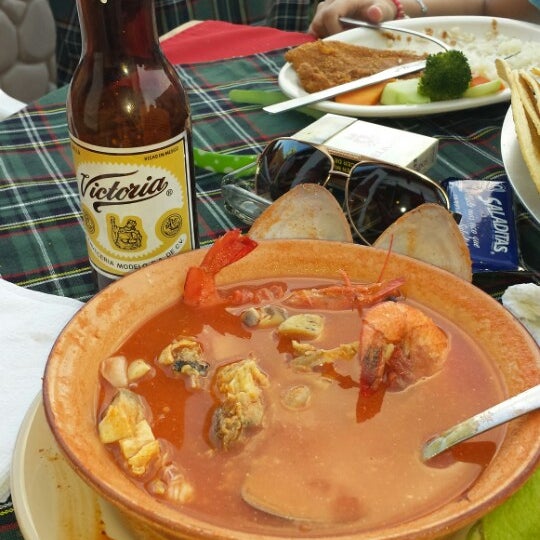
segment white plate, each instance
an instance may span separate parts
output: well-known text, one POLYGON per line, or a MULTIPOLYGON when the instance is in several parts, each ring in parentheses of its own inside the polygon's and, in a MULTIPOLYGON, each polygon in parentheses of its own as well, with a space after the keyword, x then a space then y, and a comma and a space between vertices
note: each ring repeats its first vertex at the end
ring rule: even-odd
POLYGON ((504 120, 501 133, 501 151, 503 163, 509 180, 512 185, 515 192, 523 205, 540 225, 540 195, 526 165, 521 152, 517 138, 511 108, 509 108, 504 120))
MULTIPOLYGON (((113 540, 136 540, 135 536, 131 533, 114 507, 102 499, 76 475, 62 455, 47 424, 40 394, 35 399, 21 426, 15 447, 11 471, 11 492, 13 504, 20 529, 25 540, 94 540, 98 538, 109 538, 113 540)), ((468 528, 444 538, 446 540, 466 540, 468 528)))
MULTIPOLYGON (((489 32, 496 20, 498 32, 508 38, 516 38, 522 41, 536 41, 540 43, 540 26, 533 24, 514 20, 479 16, 452 16, 450 17, 432 17, 408 19, 393 21, 393 25, 424 32, 430 28, 436 37, 440 37, 443 32, 458 28, 462 32, 473 34, 477 37, 483 37, 489 32)), ((420 105, 405 105, 385 106, 381 105, 367 106, 339 104, 333 101, 324 101, 311 106, 325 112, 357 117, 407 117, 463 110, 508 101, 510 96, 510 90, 506 89, 496 94, 478 98, 467 98, 429 103, 420 105)), ((336 40, 378 48, 388 48, 388 42, 380 32, 371 29, 356 28, 334 35, 327 39, 336 40)), ((280 88, 290 98, 306 95, 299 83, 296 73, 291 64, 286 63, 280 71, 278 79, 280 88)), ((396 44, 396 48, 406 49, 421 52, 440 52, 441 48, 427 41, 409 37, 403 33, 404 42, 396 44)), ((520 61, 517 54, 514 59, 510 58, 509 62, 520 61)))
POLYGON ((135 538, 124 525, 119 514, 111 505, 103 500, 76 475, 61 454, 46 421, 40 393, 34 401, 25 418, 19 432, 14 452, 11 473, 11 492, 14 509, 21 532, 26 540, 94 540, 98 538, 108 538, 116 540, 134 540, 135 538))

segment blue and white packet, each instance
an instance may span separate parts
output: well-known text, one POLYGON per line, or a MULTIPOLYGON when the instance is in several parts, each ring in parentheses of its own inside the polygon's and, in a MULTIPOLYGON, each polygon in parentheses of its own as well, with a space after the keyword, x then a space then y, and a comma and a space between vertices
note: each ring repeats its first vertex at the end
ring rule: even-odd
POLYGON ((449 196, 451 211, 461 215, 459 226, 469 248, 472 264, 473 273, 495 271, 514 271, 521 270, 514 209, 513 193, 510 183, 506 180, 483 180, 450 178, 441 183, 449 196))

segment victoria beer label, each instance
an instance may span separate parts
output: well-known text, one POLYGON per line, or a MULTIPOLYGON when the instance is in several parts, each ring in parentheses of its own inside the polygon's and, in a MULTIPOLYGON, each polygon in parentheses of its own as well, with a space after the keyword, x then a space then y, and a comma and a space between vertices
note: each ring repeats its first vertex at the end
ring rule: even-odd
POLYGON ((81 203, 82 217, 86 235, 89 258, 92 265, 99 273, 114 278, 180 252, 194 249, 196 244, 195 233, 192 227, 190 180, 187 176, 190 169, 186 132, 177 137, 153 146, 131 149, 104 148, 87 144, 73 137, 71 142, 81 203))

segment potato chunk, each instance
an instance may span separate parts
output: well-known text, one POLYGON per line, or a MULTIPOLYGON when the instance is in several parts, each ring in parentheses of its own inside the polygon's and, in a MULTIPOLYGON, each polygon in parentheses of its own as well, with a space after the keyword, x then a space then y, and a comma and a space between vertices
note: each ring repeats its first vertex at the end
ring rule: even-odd
POLYGON ((280 336, 299 339, 317 339, 321 334, 324 327, 324 319, 322 316, 314 314, 297 314, 289 317, 279 325, 278 330, 280 336))
POLYGON ((106 444, 118 441, 135 435, 137 424, 146 418, 143 404, 140 397, 136 394, 126 389, 120 389, 111 402, 98 426, 98 430, 101 441, 106 444))
POLYGON ((104 379, 105 379, 113 386, 117 388, 124 388, 128 386, 127 359, 124 355, 118 355, 109 357, 103 360, 100 365, 100 372, 104 379))
POLYGON ((149 373, 153 368, 149 363, 142 359, 137 359, 131 362, 130 362, 127 368, 127 377, 130 384, 137 381, 149 373))
POLYGON ((145 474, 151 461, 160 456, 160 448, 159 443, 156 439, 145 444, 139 449, 137 453, 130 457, 127 461, 128 466, 132 474, 136 476, 141 476, 145 474))
POLYGON ((136 476, 141 476, 145 474, 151 461, 160 456, 160 446, 153 433, 150 425, 145 417, 145 409, 140 397, 136 394, 126 389, 121 389, 112 400, 98 426, 99 435, 102 443, 111 443, 118 442, 122 454, 131 473, 136 476))
POLYGON ((144 445, 155 440, 155 438, 150 425, 146 420, 141 420, 135 427, 134 435, 120 440, 119 445, 123 455, 127 460, 138 453, 144 445))

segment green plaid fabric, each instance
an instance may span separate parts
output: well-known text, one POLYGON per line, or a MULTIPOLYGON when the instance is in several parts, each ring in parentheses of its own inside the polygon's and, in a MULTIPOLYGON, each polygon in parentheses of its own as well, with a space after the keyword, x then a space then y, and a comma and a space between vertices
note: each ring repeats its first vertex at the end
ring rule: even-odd
MULTIPOLYGON (((162 0, 155 0, 156 20, 159 36, 190 20, 220 20, 234 23, 269 26, 285 30, 307 31, 317 0, 311 0, 162 0)), ((81 35, 75 0, 49 0, 56 23, 57 37, 56 52, 58 86, 68 83, 79 60, 81 51, 81 35)))
MULTIPOLYGON (((46 96, 0 124, 0 273, 7 280, 34 290, 86 300, 96 292, 88 262, 68 139, 65 105, 67 89, 64 87, 46 96)), ((295 111, 280 115, 268 115, 256 105, 244 105, 231 102, 229 92, 234 89, 278 90, 277 75, 284 62, 284 49, 243 58, 176 67, 190 97, 194 129, 194 146, 200 149, 241 154, 252 154, 260 151, 268 141, 276 137, 291 135, 313 121, 313 117, 295 111)), ((509 104, 499 104, 475 110, 418 118, 376 120, 389 126, 437 137, 440 142, 439 157, 429 174, 440 182, 449 177, 505 179, 500 152, 500 130, 509 104)), ((197 194, 201 245, 207 245, 231 227, 245 228, 244 224, 234 219, 224 208, 220 190, 221 175, 197 168, 197 194)), ((517 213, 525 261, 539 269, 538 250, 540 230, 521 208, 517 213)), ((495 296, 511 283, 531 280, 530 275, 496 274, 477 277, 480 286, 495 296)), ((4 522, 0 520, 0 540, 19 538, 13 512, 9 504, 2 508, 4 522)))

